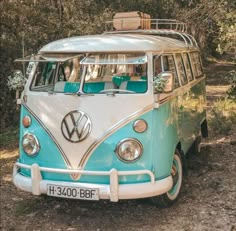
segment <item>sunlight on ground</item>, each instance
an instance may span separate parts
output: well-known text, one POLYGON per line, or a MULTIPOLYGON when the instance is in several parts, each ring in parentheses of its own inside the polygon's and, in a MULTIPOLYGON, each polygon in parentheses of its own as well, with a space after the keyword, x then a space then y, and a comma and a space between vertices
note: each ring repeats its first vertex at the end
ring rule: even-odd
POLYGON ((202 146, 209 145, 224 144, 229 144, 231 142, 232 138, 233 137, 222 137, 222 138, 211 140, 206 139, 205 141, 203 140, 201 144, 202 146))
POLYGON ((5 160, 3 159, 8 159, 13 157, 17 157, 19 154, 18 153, 18 149, 14 149, 16 150, 10 150, 12 151, 6 150, 1 150, 0 153, 0 159, 5 160))
POLYGON ((12 182, 12 174, 6 174, 4 177, 3 175, 2 182, 12 182))

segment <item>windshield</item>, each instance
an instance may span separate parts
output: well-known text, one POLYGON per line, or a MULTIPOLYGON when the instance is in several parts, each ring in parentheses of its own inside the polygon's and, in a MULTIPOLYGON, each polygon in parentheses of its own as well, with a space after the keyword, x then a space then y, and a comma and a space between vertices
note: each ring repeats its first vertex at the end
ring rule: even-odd
POLYGON ((36 91, 51 91, 65 93, 73 93, 96 94, 108 93, 108 92, 120 94, 123 93, 144 93, 147 89, 147 56, 143 54, 90 54, 86 56, 78 56, 62 62, 49 61, 47 62, 39 62, 36 69, 33 82, 31 86, 31 90, 36 91))
POLYGON ((83 57, 75 57, 62 62, 54 61, 51 60, 49 61, 38 62, 34 76, 33 82, 31 86, 31 90, 36 91, 44 91, 67 92, 77 92, 80 84, 82 72, 82 68, 81 67, 80 62, 83 57))
POLYGON ((101 93, 105 92, 128 93, 142 93, 146 92, 147 88, 147 57, 143 54, 91 54, 82 60, 81 62, 85 67, 85 83, 82 90, 86 93, 101 93))

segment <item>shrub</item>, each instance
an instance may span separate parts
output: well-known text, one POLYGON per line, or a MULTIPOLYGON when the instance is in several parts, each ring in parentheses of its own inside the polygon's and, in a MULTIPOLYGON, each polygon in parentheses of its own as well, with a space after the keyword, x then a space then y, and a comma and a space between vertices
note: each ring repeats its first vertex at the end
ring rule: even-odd
POLYGON ((210 115, 209 124, 212 129, 213 130, 217 133, 221 134, 225 134, 227 135, 232 128, 236 123, 236 102, 235 102, 227 97, 223 98, 225 99, 218 100, 218 101, 214 103, 212 110, 210 111, 210 115))
POLYGON ((236 100, 236 71, 234 70, 230 72, 229 73, 229 74, 231 85, 230 89, 227 91, 227 98, 229 99, 236 100))

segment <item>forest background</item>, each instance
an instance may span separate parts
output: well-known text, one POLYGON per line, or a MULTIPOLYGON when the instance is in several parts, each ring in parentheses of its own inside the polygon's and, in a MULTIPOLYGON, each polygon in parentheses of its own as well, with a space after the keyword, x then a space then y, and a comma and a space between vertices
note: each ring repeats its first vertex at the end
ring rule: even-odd
MULTIPOLYGON (((104 22, 111 19, 115 12, 134 11, 141 11, 150 14, 151 18, 176 19, 188 23, 189 32, 195 37, 199 44, 201 50, 204 63, 207 64, 207 60, 212 59, 232 59, 231 61, 235 62, 236 45, 236 2, 232 0, 2 0, 0 3, 0 27, 1 31, 0 64, 0 125, 1 131, 7 128, 17 126, 19 118, 19 111, 16 106, 16 99, 15 91, 8 88, 8 78, 12 76, 15 70, 20 68, 23 72, 23 65, 13 61, 17 58, 37 53, 42 46, 52 41, 66 37, 102 33, 104 30, 104 22)), ((235 88, 235 82, 231 82, 233 83, 235 88)))

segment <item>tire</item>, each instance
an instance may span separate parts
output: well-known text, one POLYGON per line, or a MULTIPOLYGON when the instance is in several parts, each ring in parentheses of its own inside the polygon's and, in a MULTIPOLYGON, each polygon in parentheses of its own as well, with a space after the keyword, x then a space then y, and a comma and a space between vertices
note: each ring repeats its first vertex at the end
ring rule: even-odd
POLYGON ((200 136, 198 136, 195 140, 190 149, 189 152, 191 155, 199 155, 201 151, 201 145, 202 137, 200 136))
POLYGON ((206 118, 202 123, 201 126, 201 133, 203 138, 207 138, 208 136, 208 126, 206 118))
POLYGON ((183 169, 182 160, 178 150, 176 150, 174 155, 172 169, 171 174, 173 178, 173 185, 171 189, 167 192, 166 193, 159 196, 152 197, 151 199, 152 203, 161 208, 166 208, 172 206, 178 199, 181 191, 183 175, 183 169))

